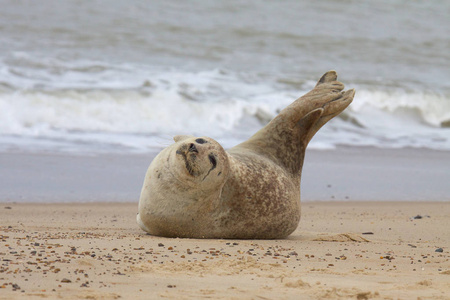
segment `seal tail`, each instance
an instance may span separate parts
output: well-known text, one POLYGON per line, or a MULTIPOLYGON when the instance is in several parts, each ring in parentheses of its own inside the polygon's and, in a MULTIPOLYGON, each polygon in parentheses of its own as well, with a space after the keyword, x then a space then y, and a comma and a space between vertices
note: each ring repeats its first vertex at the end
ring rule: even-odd
POLYGON ((140 214, 138 213, 136 218, 137 222, 137 223, 142 230, 146 232, 149 232, 148 228, 145 226, 140 217, 140 214))

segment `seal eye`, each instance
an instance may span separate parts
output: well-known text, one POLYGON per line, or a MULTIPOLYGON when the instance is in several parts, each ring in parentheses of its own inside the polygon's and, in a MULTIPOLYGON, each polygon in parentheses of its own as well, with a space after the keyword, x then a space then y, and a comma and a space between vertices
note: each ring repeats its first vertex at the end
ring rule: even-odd
POLYGON ((192 144, 194 143, 190 144, 188 151, 189 149, 189 152, 193 152, 198 153, 198 151, 194 144, 192 144))
POLYGON ((199 138, 195 140, 197 143, 202 144, 207 143, 207 141, 201 138, 199 138))

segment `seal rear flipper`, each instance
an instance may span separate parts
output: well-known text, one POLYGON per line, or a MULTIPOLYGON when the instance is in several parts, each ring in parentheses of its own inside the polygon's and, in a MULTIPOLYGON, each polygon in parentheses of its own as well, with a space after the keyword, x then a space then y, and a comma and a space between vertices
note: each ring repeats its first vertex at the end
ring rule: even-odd
MULTIPOLYGON (((236 146, 237 150, 244 148, 265 156, 282 165, 292 173, 297 174, 301 171, 305 151, 308 144, 314 135, 324 124, 344 110, 353 100, 354 90, 343 92, 344 86, 341 82, 337 81, 337 73, 334 71, 329 71, 321 77, 314 88, 309 92, 296 100, 283 110, 268 124, 249 139, 243 143, 236 146)), ((229 152, 233 153, 233 147, 229 152)))
POLYGON ((337 72, 333 70, 329 70, 331 71, 326 72, 319 80, 316 85, 316 87, 321 84, 323 83, 335 81, 337 80, 337 72))
POLYGON ((310 129, 307 135, 308 143, 314 135, 318 132, 320 128, 324 125, 330 120, 338 115, 346 108, 349 106, 353 99, 356 91, 352 89, 341 93, 340 97, 330 102, 323 106, 323 111, 322 115, 319 119, 310 129))
POLYGON ((323 115, 324 109, 322 108, 318 108, 314 110, 313 110, 303 117, 298 121, 297 122, 297 128, 300 132, 300 141, 304 143, 305 149, 311 138, 308 138, 309 134, 316 123, 321 117, 323 115))

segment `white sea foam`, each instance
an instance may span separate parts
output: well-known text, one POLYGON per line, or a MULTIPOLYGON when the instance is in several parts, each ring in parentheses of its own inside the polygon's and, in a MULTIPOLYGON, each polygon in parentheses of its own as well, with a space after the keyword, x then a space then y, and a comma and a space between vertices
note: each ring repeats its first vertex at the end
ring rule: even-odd
MULTIPOLYGON (((59 82, 59 86, 13 90, 5 90, 0 93, 0 150, 23 149, 82 152, 87 151, 148 151, 161 148, 171 143, 171 137, 177 134, 190 134, 215 138, 229 147, 247 138, 270 120, 282 109, 313 86, 313 82, 298 83, 296 90, 291 86, 252 78, 245 74, 235 74, 219 70, 194 73, 176 71, 137 73, 133 79, 123 80, 119 87, 116 80, 106 81, 100 76, 103 81, 95 84, 103 88, 93 88, 90 83, 77 87, 59 82)), ((441 94, 401 90, 371 89, 356 86, 357 92, 354 102, 341 116, 329 122, 310 143, 312 148, 332 148, 337 145, 372 146, 392 148, 409 147, 422 147, 434 149, 450 150, 450 128, 441 128, 440 125, 450 120, 449 100, 441 94)), ((67 82, 74 83, 73 77, 67 82)))

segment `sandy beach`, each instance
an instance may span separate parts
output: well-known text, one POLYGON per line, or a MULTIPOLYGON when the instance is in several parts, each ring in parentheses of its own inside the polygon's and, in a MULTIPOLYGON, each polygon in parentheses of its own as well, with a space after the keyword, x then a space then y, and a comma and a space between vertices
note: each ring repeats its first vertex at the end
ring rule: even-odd
POLYGON ((199 299, 203 298, 216 299, 450 299, 450 263, 449 259, 450 239, 450 202, 309 202, 303 204, 302 218, 298 229, 286 240, 217 240, 171 239, 147 235, 135 225, 136 203, 45 204, 3 203, 0 208, 0 299, 28 298, 101 299, 199 299))
POLYGON ((203 298, 216 299, 450 299, 450 234, 449 169, 443 162, 448 161, 450 152, 417 149, 340 148, 332 151, 307 151, 302 180, 302 217, 298 229, 286 240, 206 240, 161 238, 148 235, 138 228, 135 218, 143 176, 154 154, 130 155, 107 154, 103 155, 79 155, 40 153, 0 153, 0 299, 30 298, 97 299, 199 299, 203 298))

